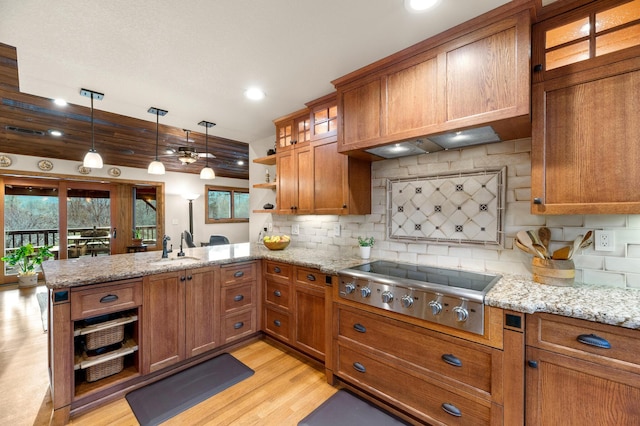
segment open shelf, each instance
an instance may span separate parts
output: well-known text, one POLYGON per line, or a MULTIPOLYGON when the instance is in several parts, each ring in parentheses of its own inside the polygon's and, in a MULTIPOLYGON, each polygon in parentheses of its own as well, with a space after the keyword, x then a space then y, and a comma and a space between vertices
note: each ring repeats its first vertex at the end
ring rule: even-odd
POLYGON ((271 156, 261 157, 253 159, 253 162, 265 165, 275 165, 276 163, 276 155, 269 155, 271 156))
POLYGON ((267 183, 263 183, 255 184, 253 186, 254 188, 269 189, 273 189, 275 190, 277 186, 276 182, 271 182, 267 183))

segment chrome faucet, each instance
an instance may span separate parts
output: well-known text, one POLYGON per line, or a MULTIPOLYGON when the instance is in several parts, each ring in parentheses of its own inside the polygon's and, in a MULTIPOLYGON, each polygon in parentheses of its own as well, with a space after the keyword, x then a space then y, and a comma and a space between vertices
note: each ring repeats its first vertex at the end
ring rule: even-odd
POLYGON ((171 239, 168 235, 164 235, 162 242, 163 249, 162 254, 162 258, 168 258, 167 243, 167 241, 171 239))

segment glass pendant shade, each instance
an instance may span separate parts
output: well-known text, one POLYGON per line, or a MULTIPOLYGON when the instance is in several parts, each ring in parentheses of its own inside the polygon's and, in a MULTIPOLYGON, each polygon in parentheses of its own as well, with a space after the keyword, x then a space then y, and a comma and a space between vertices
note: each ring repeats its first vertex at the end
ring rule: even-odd
POLYGON ((204 179, 208 180, 211 179, 215 179, 215 173, 213 169, 209 167, 205 167, 201 170, 200 175, 200 179, 204 179))
POLYGON ((163 163, 158 160, 154 160, 149 164, 148 169, 148 174, 161 175, 165 174, 165 168, 163 164, 163 163))
POLYGON ((85 156, 83 162, 83 167, 94 168, 103 168, 103 161, 100 155, 96 150, 92 148, 85 156))

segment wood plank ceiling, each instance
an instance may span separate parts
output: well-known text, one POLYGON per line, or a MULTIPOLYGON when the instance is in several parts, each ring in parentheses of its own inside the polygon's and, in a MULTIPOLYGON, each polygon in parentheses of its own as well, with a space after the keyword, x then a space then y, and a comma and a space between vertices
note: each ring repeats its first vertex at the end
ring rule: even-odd
MULTIPOLYGON (((91 107, 71 104, 61 107, 54 104, 52 100, 19 92, 16 49, 0 43, 0 152, 32 156, 40 158, 63 159, 81 162, 91 146, 91 107), (55 129, 63 132, 62 137, 51 136, 50 131, 55 129)), ((111 165, 146 169, 156 154, 156 116, 149 113, 149 122, 99 110, 99 101, 94 103, 94 117, 95 147, 102 157, 105 165, 111 165)), ((200 158, 190 165, 183 165, 178 159, 178 147, 187 147, 199 153, 205 153, 205 128, 195 123, 189 134, 189 142, 183 129, 163 125, 160 116, 158 130, 158 157, 167 171, 198 174, 205 165, 205 158, 200 158), (168 148, 175 153, 167 153, 168 148)), ((248 144, 209 135, 208 140, 208 152, 216 157, 208 159, 209 166, 213 168, 218 177, 248 179, 248 144)), ((162 109, 163 105, 148 105, 162 109)), ((88 97, 86 105, 91 105, 88 97)))

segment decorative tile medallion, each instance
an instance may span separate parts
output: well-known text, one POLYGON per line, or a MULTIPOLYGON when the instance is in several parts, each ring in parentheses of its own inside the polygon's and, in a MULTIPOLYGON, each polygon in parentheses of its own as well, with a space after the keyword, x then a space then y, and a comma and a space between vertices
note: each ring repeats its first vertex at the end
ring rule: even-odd
POLYGON ((492 246, 502 248, 504 241, 504 217, 506 178, 506 166, 501 169, 463 172, 451 174, 387 180, 387 229, 389 239, 420 241, 450 244, 465 244, 492 246))

